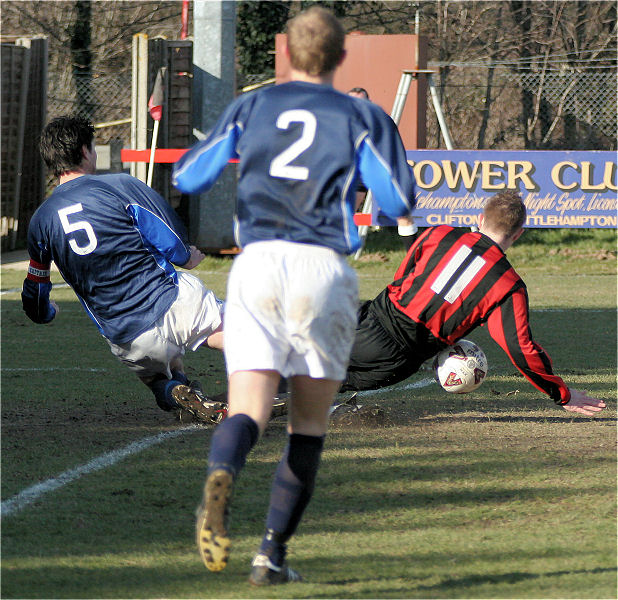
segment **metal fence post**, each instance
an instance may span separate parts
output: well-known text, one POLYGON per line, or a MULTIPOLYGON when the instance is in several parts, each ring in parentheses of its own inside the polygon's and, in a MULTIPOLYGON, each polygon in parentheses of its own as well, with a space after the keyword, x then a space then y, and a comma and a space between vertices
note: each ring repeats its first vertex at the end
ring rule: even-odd
MULTIPOLYGON (((147 87, 148 81, 148 38, 146 34, 141 33, 133 36, 132 51, 132 79, 131 112, 131 149, 147 149, 147 117, 148 91, 147 87)), ((147 176, 147 163, 131 163, 131 174, 145 183, 147 176)))

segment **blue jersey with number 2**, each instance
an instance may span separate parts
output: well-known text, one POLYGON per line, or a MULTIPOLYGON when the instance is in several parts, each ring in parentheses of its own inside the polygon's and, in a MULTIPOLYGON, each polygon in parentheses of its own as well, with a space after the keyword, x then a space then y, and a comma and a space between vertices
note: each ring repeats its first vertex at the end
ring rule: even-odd
POLYGON ((256 241, 277 239, 327 246, 342 254, 353 253, 360 246, 357 228, 353 220, 357 185, 359 177, 372 192, 383 213, 393 217, 408 215, 414 205, 414 180, 399 134, 393 121, 376 104, 348 96, 326 85, 294 81, 240 96, 229 105, 205 140, 193 147, 174 167, 173 184, 186 194, 208 190, 231 158, 239 157, 238 203, 235 218, 236 242, 242 247, 256 241))

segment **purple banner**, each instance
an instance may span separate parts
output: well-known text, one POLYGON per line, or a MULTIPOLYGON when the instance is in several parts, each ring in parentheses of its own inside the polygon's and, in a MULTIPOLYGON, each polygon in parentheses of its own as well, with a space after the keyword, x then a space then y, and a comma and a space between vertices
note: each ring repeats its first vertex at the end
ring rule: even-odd
MULTIPOLYGON (((519 190, 527 208, 527 227, 540 228, 611 228, 617 225, 617 156, 615 152, 598 151, 516 151, 415 150, 407 152, 408 159, 414 170, 417 183, 417 206, 413 213, 416 223, 422 227, 444 224, 456 226, 476 225, 476 219, 487 199, 501 190, 519 190)), ((377 223, 386 224, 383 216, 378 216, 377 223)))

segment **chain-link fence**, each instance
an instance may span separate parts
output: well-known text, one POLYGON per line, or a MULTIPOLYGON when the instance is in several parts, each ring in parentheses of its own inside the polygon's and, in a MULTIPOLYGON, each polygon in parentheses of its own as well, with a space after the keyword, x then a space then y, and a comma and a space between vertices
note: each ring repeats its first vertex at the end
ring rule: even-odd
MULTIPOLYGON (((617 90, 616 72, 605 70, 578 71, 570 70, 537 72, 475 66, 450 66, 441 68, 434 78, 442 103, 448 126, 456 148, 467 149, 522 149, 609 150, 616 148, 617 121, 616 116, 617 90)), ((442 138, 433 106, 429 102, 427 126, 427 148, 444 147, 442 138)))
MULTIPOLYGON (((617 117, 617 84, 615 71, 595 70, 587 72, 569 70, 536 72, 474 66, 470 67, 449 67, 434 76, 450 132, 456 148, 467 149, 573 149, 608 150, 616 148, 617 117)), ((99 126, 131 118, 131 74, 116 75, 96 75, 50 84, 48 103, 49 117, 78 112, 99 126)), ((105 144, 112 140, 122 140, 127 148, 130 140, 130 123, 123 123, 98 128, 97 143, 105 144)), ((427 148, 445 147, 433 107, 428 97, 427 124, 427 148)), ((243 80, 245 85, 267 80, 267 76, 251 75, 243 80)))
MULTIPOLYGON (((90 120, 96 127, 96 143, 101 146, 115 141, 120 147, 129 148, 131 137, 131 72, 114 75, 96 74, 89 76, 76 77, 68 73, 58 79, 49 79, 47 103, 48 103, 48 120, 60 116, 70 114, 78 114, 90 120)), ((49 194, 56 184, 56 180, 50 172, 46 175, 46 189, 49 194)))
POLYGON ((90 120, 97 126, 97 143, 106 145, 110 140, 120 139, 129 147, 130 137, 130 121, 113 125, 108 125, 117 121, 126 121, 131 119, 131 73, 113 75, 98 75, 73 77, 69 81, 54 85, 50 80, 48 100, 48 115, 50 119, 65 114, 78 114, 90 120))
POLYGON ((596 128, 607 137, 615 137, 617 124, 616 113, 616 74, 609 72, 550 71, 545 73, 520 73, 514 79, 519 81, 522 88, 536 96, 544 98, 553 108, 556 120, 563 118, 567 115, 571 115, 578 120, 596 128))

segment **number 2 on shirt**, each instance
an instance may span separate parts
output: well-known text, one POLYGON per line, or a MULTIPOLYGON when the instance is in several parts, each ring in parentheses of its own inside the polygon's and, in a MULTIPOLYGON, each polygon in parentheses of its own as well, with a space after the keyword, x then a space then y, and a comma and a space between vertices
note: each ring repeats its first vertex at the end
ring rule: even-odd
POLYGON ((302 132, 300 138, 294 142, 272 160, 270 167, 269 174, 274 177, 299 180, 307 180, 309 176, 309 169, 305 167, 292 165, 290 163, 311 146, 314 140, 317 125, 317 121, 314 115, 310 111, 297 109, 285 111, 280 114, 276 122, 276 126, 280 129, 288 129, 291 123, 303 123, 302 132))

